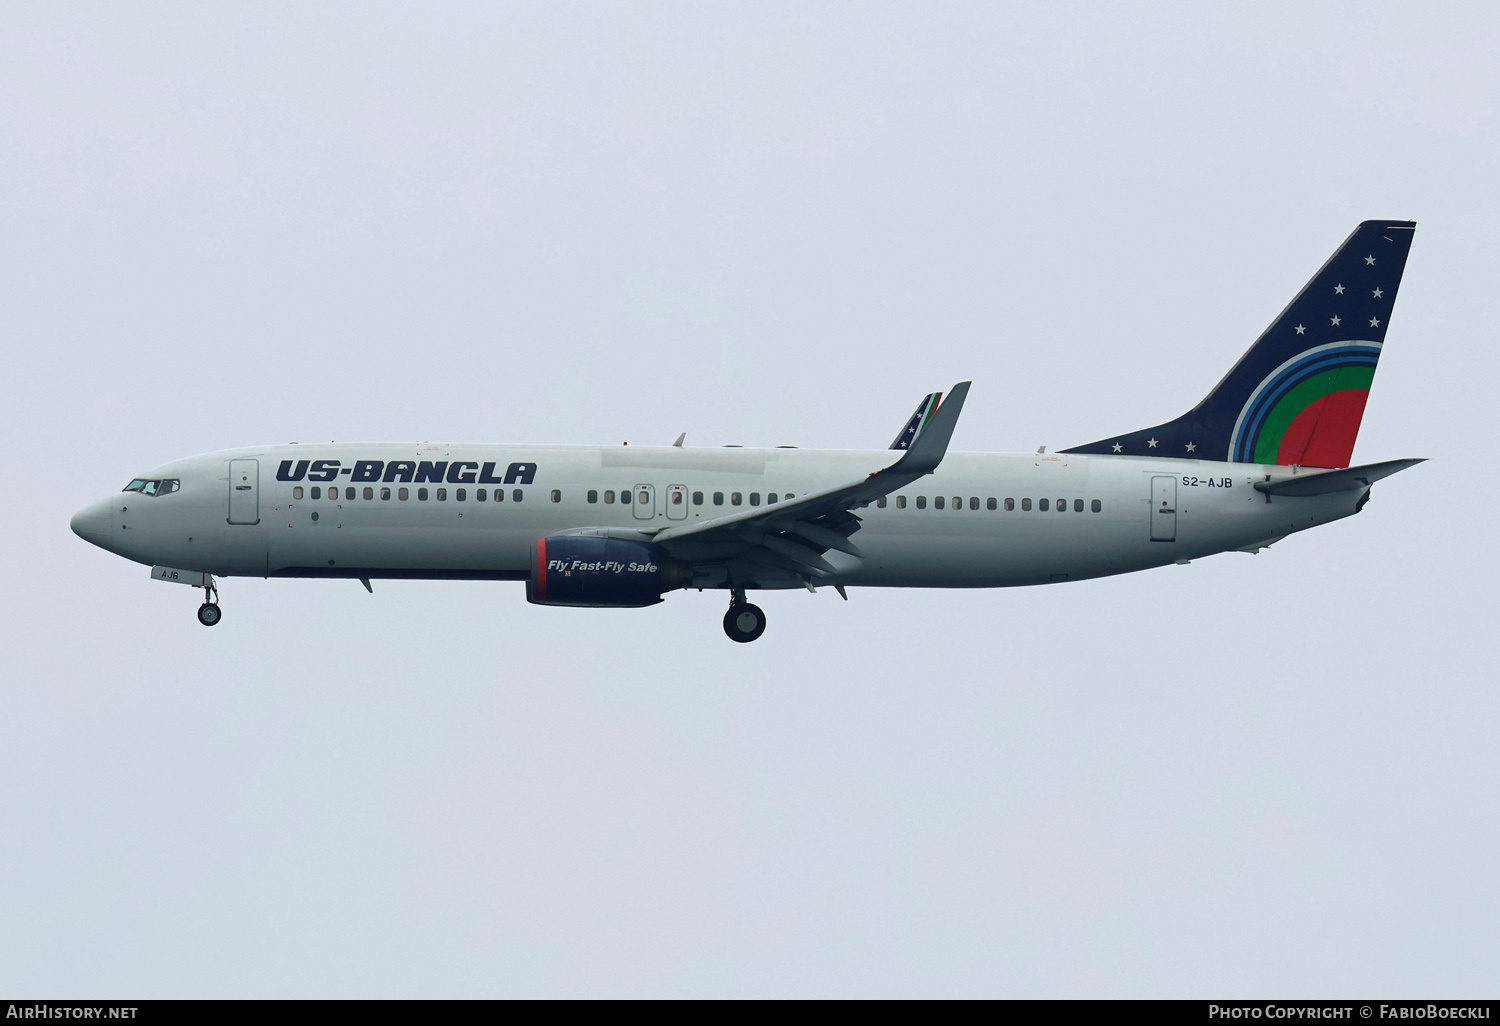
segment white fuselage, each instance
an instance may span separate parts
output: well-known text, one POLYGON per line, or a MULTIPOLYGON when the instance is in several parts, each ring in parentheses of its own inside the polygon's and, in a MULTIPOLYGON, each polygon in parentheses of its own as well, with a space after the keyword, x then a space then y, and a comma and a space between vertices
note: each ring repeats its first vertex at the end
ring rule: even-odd
MULTIPOLYGON (((226 576, 284 576, 524 579, 536 539, 581 528, 648 529, 702 520, 857 480, 895 461, 898 452, 791 449, 470 445, 357 444, 279 446, 212 453, 167 464, 142 476, 180 481, 179 490, 154 497, 125 491, 95 504, 74 517, 75 530, 100 546, 136 561, 226 576)), ((1122 573, 1260 544, 1355 513, 1363 493, 1354 490, 1310 497, 1266 496, 1252 484, 1295 475, 1297 468, 1166 458, 949 452, 937 471, 857 512, 864 522, 854 537, 863 559, 832 550, 825 556, 837 571, 826 583, 855 586, 1002 587, 1075 580, 1122 573)), ((762 587, 801 587, 789 577, 759 582, 762 587)), ((694 581, 694 586, 725 586, 710 575, 694 581)))

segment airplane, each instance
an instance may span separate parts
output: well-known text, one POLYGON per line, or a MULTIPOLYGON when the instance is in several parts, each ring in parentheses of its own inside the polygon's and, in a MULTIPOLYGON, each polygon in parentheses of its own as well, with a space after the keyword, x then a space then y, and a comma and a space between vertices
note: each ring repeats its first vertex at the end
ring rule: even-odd
POLYGON ((756 641, 766 629, 766 615, 746 598, 751 591, 832 587, 847 601, 849 587, 1010 587, 1077 581, 1185 562, 1224 551, 1256 552, 1292 534, 1359 513, 1377 481, 1423 461, 1406 458, 1351 467, 1353 449, 1416 224, 1378 219, 1361 223, 1204 400, 1179 418, 1049 454, 947 452, 971 383, 925 397, 888 449, 859 451, 734 447, 588 446, 400 443, 289 444, 213 452, 158 466, 72 517, 72 531, 99 547, 152 567, 152 578, 203 589, 198 620, 209 627, 221 622, 217 579, 238 576, 352 579, 432 579, 524 581, 527 601, 551 606, 644 608, 679 588, 730 592, 723 630, 735 643, 756 641))

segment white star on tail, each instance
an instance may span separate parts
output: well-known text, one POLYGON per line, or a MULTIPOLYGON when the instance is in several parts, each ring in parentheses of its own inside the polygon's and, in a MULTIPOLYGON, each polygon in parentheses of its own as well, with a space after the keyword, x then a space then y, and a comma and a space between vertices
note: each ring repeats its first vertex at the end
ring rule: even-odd
POLYGON ((1372 254, 1365 258, 1367 265, 1374 265, 1376 261, 1372 254))
POLYGON ((1154 448, 1158 445, 1158 441, 1154 437, 1147 440, 1148 442, 1148 447, 1154 448))
POLYGON ((1300 324, 1295 327, 1296 334, 1301 335, 1305 334, 1305 326, 1300 324))
POLYGON ((1112 447, 1112 450, 1117 453, 1121 452, 1123 446, 1119 443, 1115 443, 1112 447))
POLYGON ((1370 327, 1374 328, 1379 327, 1379 320, 1376 318, 1371 318, 1369 323, 1370 327))
POLYGON ((1345 291, 1345 287, 1341 284, 1335 285, 1335 294, 1342 295, 1345 291))
POLYGON ((1191 442, 1186 444, 1186 450, 1189 452, 1194 452, 1196 448, 1196 444, 1191 442))
POLYGON ((1383 290, 1377 287, 1373 292, 1374 298, 1381 298, 1383 294, 1383 290))
POLYGON ((1331 323, 1334 327, 1340 325, 1341 321, 1339 316, 1336 315, 1331 318, 1331 323))

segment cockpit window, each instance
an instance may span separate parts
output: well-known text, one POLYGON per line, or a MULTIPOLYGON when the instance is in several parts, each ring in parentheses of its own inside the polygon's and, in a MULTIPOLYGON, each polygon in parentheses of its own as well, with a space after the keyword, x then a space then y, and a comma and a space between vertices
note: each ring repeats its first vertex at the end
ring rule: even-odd
POLYGON ((127 492, 139 492, 144 495, 151 496, 165 495, 180 490, 180 479, 166 479, 156 480, 134 479, 122 491, 127 492))

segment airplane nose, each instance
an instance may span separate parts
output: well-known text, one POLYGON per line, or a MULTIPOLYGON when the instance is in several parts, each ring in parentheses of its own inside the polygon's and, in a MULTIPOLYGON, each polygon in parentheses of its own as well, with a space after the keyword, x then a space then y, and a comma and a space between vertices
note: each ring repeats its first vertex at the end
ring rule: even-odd
POLYGON ((71 528, 76 535, 92 544, 103 547, 109 532, 105 515, 105 508, 111 500, 105 500, 89 506, 75 514, 70 521, 71 528))

